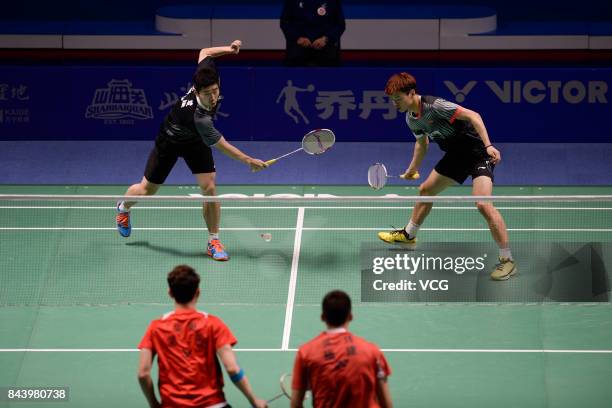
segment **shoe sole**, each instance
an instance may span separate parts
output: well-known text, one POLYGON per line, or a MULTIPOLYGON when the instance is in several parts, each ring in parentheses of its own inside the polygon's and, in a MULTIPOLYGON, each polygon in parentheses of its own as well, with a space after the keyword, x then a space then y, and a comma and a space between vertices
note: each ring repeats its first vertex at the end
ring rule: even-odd
POLYGON ((499 278, 494 278, 492 275, 491 278, 492 280, 497 281, 505 281, 509 279, 516 274, 517 270, 517 269, 516 265, 508 274, 504 276, 499 278))
MULTIPOLYGON (((123 233, 120 228, 118 224, 117 226, 117 230, 122 237, 126 238, 130 236, 131 234, 131 226, 128 232, 127 230, 127 233, 123 233)), ((118 209, 117 210, 118 212, 118 209)))
POLYGON ((381 241, 386 243, 389 244, 399 246, 406 249, 412 250, 416 249, 416 243, 410 243, 394 242, 390 242, 378 237, 381 241))
POLYGON ((120 235, 120 236, 125 237, 129 237, 131 234, 131 227, 127 232, 123 232, 120 228, 121 227, 117 226, 117 230, 120 235))
POLYGON ((208 256, 212 259, 216 261, 227 261, 229 260, 229 256, 224 258, 215 258, 211 255, 213 254, 206 253, 207 257, 208 256))

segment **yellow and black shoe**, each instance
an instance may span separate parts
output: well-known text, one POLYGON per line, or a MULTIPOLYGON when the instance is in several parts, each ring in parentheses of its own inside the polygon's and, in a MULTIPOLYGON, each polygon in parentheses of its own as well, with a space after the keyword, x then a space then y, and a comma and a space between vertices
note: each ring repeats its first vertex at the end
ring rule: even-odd
POLYGON ((517 268, 514 261, 508 258, 504 258, 500 257, 499 262, 496 267, 493 271, 490 276, 494 280, 500 281, 507 280, 517 272, 517 268))
POLYGON ((414 249, 416 246, 416 237, 409 239, 408 235, 404 229, 401 229, 388 232, 378 232, 378 238, 387 243, 399 245, 409 249, 414 249))

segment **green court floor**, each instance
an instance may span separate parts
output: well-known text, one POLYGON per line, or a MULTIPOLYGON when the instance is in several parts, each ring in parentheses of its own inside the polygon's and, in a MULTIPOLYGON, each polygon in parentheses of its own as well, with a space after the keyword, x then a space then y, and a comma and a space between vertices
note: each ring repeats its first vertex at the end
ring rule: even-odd
MULTIPOLYGON (((291 371, 295 350, 323 329, 319 318, 321 297, 330 289, 341 288, 353 297, 355 318, 350 330, 380 345, 393 368, 390 385, 396 407, 609 407, 612 400, 612 324, 610 303, 506 303, 369 303, 360 300, 360 246, 377 242, 376 231, 404 225, 410 212, 405 205, 356 203, 299 205, 288 203, 229 203, 223 206, 221 237, 232 258, 228 263, 217 263, 204 256, 206 233, 197 203, 142 203, 132 211, 134 231, 129 239, 120 238, 114 227, 113 201, 82 202, 78 201, 21 202, 0 201, 0 386, 70 386, 70 402, 0 403, 0 407, 146 407, 136 380, 137 345, 149 321, 172 309, 164 277, 175 264, 186 263, 195 267, 203 278, 200 308, 221 317, 238 337, 237 354, 257 393, 265 398, 277 394, 280 374, 291 371), (264 231, 273 234, 270 243, 259 238, 264 231)), ((507 221, 511 242, 612 242, 612 203, 521 203, 496 204, 507 221)), ((488 242, 491 238, 484 220, 470 203, 448 203, 436 205, 418 237, 428 242, 488 242)), ((391 187, 379 192, 356 186, 220 186, 219 194, 373 195, 388 194, 415 195, 415 187, 391 187)), ((123 194, 125 186, 0 186, 0 194, 123 194)), ((612 187, 497 187, 496 195, 612 194, 612 187)), ((165 186, 159 194, 183 196, 199 193, 193 186, 165 186)), ((225 386, 228 398, 234 407, 249 406, 232 385, 225 386)), ((469 195, 468 187, 450 188, 448 195, 469 195)), ((278 401, 271 406, 288 406, 288 401, 278 401)), ((514 285, 512 280, 498 285, 514 285)))

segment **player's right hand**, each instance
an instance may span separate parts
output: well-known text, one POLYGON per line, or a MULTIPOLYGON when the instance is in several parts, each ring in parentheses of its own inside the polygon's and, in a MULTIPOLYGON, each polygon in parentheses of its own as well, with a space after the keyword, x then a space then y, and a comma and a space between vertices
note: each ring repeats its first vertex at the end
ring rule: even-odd
POLYGON ((268 163, 267 165, 264 161, 257 159, 249 158, 247 162, 252 172, 257 172, 264 169, 268 167, 268 163))
POLYGON ((486 149, 486 151, 490 158, 490 162, 495 165, 497 165, 501 160, 501 154, 493 145, 489 145, 486 149))
POLYGON ((267 408, 268 406, 267 402, 264 400, 260 399, 256 399, 254 404, 253 405, 254 408, 267 408))
POLYGON ((407 180, 415 180, 421 177, 419 173, 418 170, 416 170, 408 168, 401 176, 400 174, 400 178, 407 180))
POLYGON ((231 48, 233 53, 236 54, 238 54, 242 43, 240 40, 235 40, 230 44, 230 48, 231 48))

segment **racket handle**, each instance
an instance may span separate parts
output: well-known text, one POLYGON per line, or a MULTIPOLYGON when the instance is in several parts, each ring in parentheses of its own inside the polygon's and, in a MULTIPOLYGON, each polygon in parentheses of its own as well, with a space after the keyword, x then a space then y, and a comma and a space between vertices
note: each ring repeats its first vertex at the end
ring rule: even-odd
POLYGON ((415 172, 409 175, 406 173, 400 175, 400 178, 407 180, 415 180, 420 178, 420 175, 418 171, 415 172))
MULTIPOLYGON (((275 163, 278 159, 271 159, 273 160, 269 160, 265 162, 264 163, 268 166, 269 166, 275 163)), ((252 169, 251 172, 258 172, 264 169, 265 168, 260 168, 262 169, 255 169, 257 170, 252 169)))

